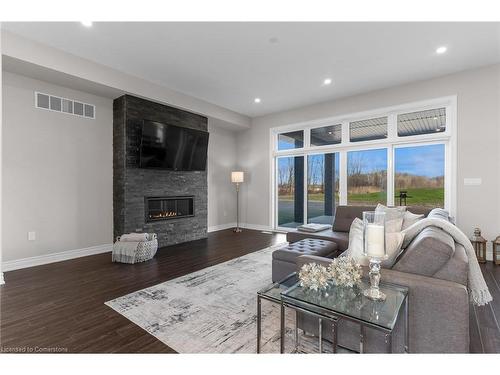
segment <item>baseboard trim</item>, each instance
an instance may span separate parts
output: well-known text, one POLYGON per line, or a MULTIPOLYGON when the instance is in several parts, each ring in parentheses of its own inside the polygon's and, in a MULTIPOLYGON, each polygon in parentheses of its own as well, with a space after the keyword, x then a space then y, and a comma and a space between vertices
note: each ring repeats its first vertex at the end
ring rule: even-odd
POLYGON ((222 224, 208 227, 207 232, 214 232, 222 230, 224 230, 236 227, 236 223, 234 222, 232 223, 222 224))
POLYGON ((66 251, 44 255, 2 262, 2 271, 5 272, 52 263, 98 254, 104 253, 112 251, 112 244, 104 244, 85 248, 66 251))
POLYGON ((270 231, 274 230, 269 226, 256 224, 243 223, 242 225, 241 223, 241 227, 247 229, 263 231, 270 231))
MULTIPOLYGON (((244 223, 240 223, 240 227, 246 229, 256 230, 263 231, 271 231, 272 229, 271 227, 263 225, 253 224, 244 223)), ((232 222, 234 223, 230 223, 213 226, 208 227, 208 233, 217 231, 224 230, 236 227, 236 222, 232 222)))

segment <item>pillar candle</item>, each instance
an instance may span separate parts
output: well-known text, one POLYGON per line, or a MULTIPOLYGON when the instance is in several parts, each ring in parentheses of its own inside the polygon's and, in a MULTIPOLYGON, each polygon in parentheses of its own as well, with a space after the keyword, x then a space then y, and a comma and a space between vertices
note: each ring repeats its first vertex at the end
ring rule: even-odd
POLYGON ((366 232, 366 236, 367 255, 370 257, 376 257, 381 258, 385 256, 384 226, 375 224, 367 224, 366 232))

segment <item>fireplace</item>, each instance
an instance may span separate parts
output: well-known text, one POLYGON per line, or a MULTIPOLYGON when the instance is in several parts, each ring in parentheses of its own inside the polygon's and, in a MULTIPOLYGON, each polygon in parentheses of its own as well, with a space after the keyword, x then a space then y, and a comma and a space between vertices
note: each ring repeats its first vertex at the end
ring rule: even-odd
POLYGON ((165 220, 175 219, 194 216, 194 196, 176 196, 172 197, 145 197, 145 222, 151 222, 165 220))

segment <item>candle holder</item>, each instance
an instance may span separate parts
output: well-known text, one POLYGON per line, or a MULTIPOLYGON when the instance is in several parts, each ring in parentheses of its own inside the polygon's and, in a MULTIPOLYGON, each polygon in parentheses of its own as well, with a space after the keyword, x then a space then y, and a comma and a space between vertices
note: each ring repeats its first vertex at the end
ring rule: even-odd
POLYGON ((384 293, 379 290, 381 262, 387 257, 385 242, 385 236, 386 232, 385 227, 385 212, 364 211, 363 216, 364 229, 363 232, 363 254, 369 258, 369 270, 370 287, 363 292, 364 296, 372 300, 379 301, 383 301, 386 297, 384 293))

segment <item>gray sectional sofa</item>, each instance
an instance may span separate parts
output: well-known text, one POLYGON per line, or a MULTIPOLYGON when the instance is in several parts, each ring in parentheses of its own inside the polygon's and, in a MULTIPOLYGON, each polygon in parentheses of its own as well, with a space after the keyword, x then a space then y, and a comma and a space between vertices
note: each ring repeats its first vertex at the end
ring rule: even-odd
MULTIPOLYGON (((445 232, 435 227, 429 227, 416 236, 406 249, 398 257, 392 268, 382 270, 381 281, 409 287, 409 353, 469 353, 469 299, 467 287, 468 259, 464 248, 458 244, 445 232)), ((348 247, 348 230, 355 217, 361 217, 363 211, 372 211, 376 207, 364 206, 338 206, 332 229, 312 234, 295 231, 288 233, 288 242, 293 242, 306 238, 318 238, 335 242, 340 251, 333 256, 337 256, 348 247)), ((341 321, 339 325, 338 344, 352 350, 359 350, 359 326, 351 322, 341 321)), ((367 329, 365 340, 365 352, 383 352, 385 348, 382 335, 378 332, 367 329)), ((299 327, 310 334, 318 334, 317 320, 299 314, 299 327)), ((332 262, 331 258, 306 255, 297 257, 296 264, 297 270, 305 263, 315 262, 326 265, 332 262)), ((402 327, 396 327, 393 339, 393 352, 403 352, 403 334, 402 327)), ((414 213, 423 213, 432 217, 439 214, 425 208, 409 207, 408 210, 414 213)), ((325 339, 331 338, 331 328, 324 324, 322 334, 325 339)), ((403 319, 399 319, 400 325, 404 324, 403 319)))

